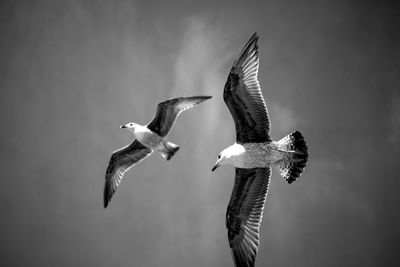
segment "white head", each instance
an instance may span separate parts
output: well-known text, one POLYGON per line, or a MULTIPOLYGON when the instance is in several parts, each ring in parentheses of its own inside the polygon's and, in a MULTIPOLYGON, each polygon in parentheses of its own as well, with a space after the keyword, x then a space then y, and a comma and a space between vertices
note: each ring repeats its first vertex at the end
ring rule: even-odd
POLYGON ((240 160, 240 156, 245 152, 243 146, 242 146, 238 144, 234 144, 224 149, 218 156, 218 158, 216 163, 212 169, 212 171, 213 171, 222 165, 229 164, 235 166, 235 161, 240 160))
POLYGON ((135 129, 138 125, 135 123, 130 122, 130 123, 123 125, 122 125, 119 127, 123 129, 127 129, 129 130, 133 133, 135 133, 135 129))

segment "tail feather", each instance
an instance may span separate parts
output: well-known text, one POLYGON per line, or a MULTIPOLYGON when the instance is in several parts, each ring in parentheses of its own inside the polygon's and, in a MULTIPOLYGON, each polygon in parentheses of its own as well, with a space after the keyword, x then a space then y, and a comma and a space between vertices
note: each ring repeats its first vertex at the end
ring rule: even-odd
POLYGON ((308 157, 308 149, 305 141, 303 135, 298 131, 296 131, 286 136, 277 142, 278 148, 281 150, 286 151, 283 159, 277 162, 275 165, 276 168, 283 178, 290 184, 294 182, 298 178, 299 178, 305 167, 307 163, 308 157))
POLYGON ((163 149, 158 152, 160 152, 162 157, 167 160, 170 160, 180 148, 179 146, 170 142, 166 142, 165 144, 164 142, 164 147, 163 149))

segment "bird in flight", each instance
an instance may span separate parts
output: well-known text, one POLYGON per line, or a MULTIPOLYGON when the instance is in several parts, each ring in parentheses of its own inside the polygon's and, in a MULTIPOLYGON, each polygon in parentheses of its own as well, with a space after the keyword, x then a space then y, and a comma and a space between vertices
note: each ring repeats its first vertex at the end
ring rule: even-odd
POLYGON ((250 267, 254 266, 256 256, 259 244, 259 230, 271 175, 271 166, 275 168, 284 179, 291 185, 302 173, 308 158, 308 149, 305 141, 300 131, 295 131, 278 141, 273 141, 270 136, 270 122, 267 109, 257 77, 259 65, 258 48, 258 36, 256 32, 250 39, 232 66, 224 88, 223 98, 233 118, 236 131, 236 142, 222 151, 218 156, 217 162, 212 169, 212 172, 221 165, 228 164, 235 167, 235 180, 231 197, 226 212, 226 224, 230 249, 236 267, 250 267))
POLYGON ((105 177, 104 198, 104 207, 106 208, 120 183, 124 175, 129 169, 142 160, 152 154, 154 150, 158 151, 165 160, 170 160, 181 147, 166 140, 168 134, 175 122, 178 116, 184 111, 189 109, 206 100, 211 98, 211 96, 194 96, 190 97, 183 97, 167 100, 158 104, 156 114, 152 121, 146 127, 135 123, 130 123, 120 126, 120 128, 127 129, 131 131, 136 139, 131 144, 116 151, 111 156, 105 177))

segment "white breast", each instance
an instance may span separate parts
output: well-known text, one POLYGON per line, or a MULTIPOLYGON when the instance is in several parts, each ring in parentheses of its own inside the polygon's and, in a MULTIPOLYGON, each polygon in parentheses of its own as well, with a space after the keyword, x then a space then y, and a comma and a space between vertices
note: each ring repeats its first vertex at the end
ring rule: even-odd
POLYGON ((245 168, 246 157, 247 157, 245 148, 240 144, 235 143, 229 147, 224 151, 224 154, 228 156, 228 163, 234 166, 235 167, 241 168, 245 168))
POLYGON ((237 145, 241 147, 240 150, 242 151, 232 158, 232 162, 235 167, 242 168, 262 168, 270 166, 274 162, 279 158, 279 152, 275 150, 273 146, 270 142, 266 143, 246 143, 242 145, 237 145))
POLYGON ((135 127, 135 131, 134 134, 137 140, 141 143, 147 147, 151 148, 155 149, 154 148, 158 147, 163 140, 162 137, 158 136, 158 135, 147 128, 148 127, 142 126, 138 126, 140 127, 135 127))

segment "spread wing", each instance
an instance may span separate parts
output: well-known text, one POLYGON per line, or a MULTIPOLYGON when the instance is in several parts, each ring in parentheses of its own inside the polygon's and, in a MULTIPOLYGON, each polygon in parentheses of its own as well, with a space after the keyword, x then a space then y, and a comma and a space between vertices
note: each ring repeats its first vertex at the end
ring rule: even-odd
POLYGON ((258 47, 257 43, 258 37, 256 32, 251 38, 242 51, 239 57, 234 63, 229 74, 224 90, 224 100, 230 111, 235 124, 237 138, 237 142, 241 143, 256 142, 261 142, 272 141, 269 135, 270 129, 270 123, 266 106, 262 94, 257 76, 259 66, 258 47))
POLYGON ((151 130, 156 133, 160 136, 163 137, 167 136, 175 121, 179 114, 184 111, 191 108, 204 101, 211 98, 211 96, 194 96, 192 97, 183 97, 167 100, 158 104, 156 114, 154 118, 147 127, 151 130))
POLYGON ((114 152, 111 157, 109 163, 106 173, 105 179, 106 179, 104 191, 104 207, 106 208, 116 190, 120 183, 125 173, 133 166, 148 156, 152 153, 151 149, 144 146, 135 140, 132 144, 119 150, 114 152))
POLYGON ((254 266, 255 259, 259 243, 259 229, 262 219, 264 204, 266 199, 271 172, 271 168, 260 168, 246 169, 236 168, 236 173, 234 186, 230 201, 227 209, 226 218, 226 226, 228 230, 228 239, 235 266, 240 267, 250 267, 254 266))

